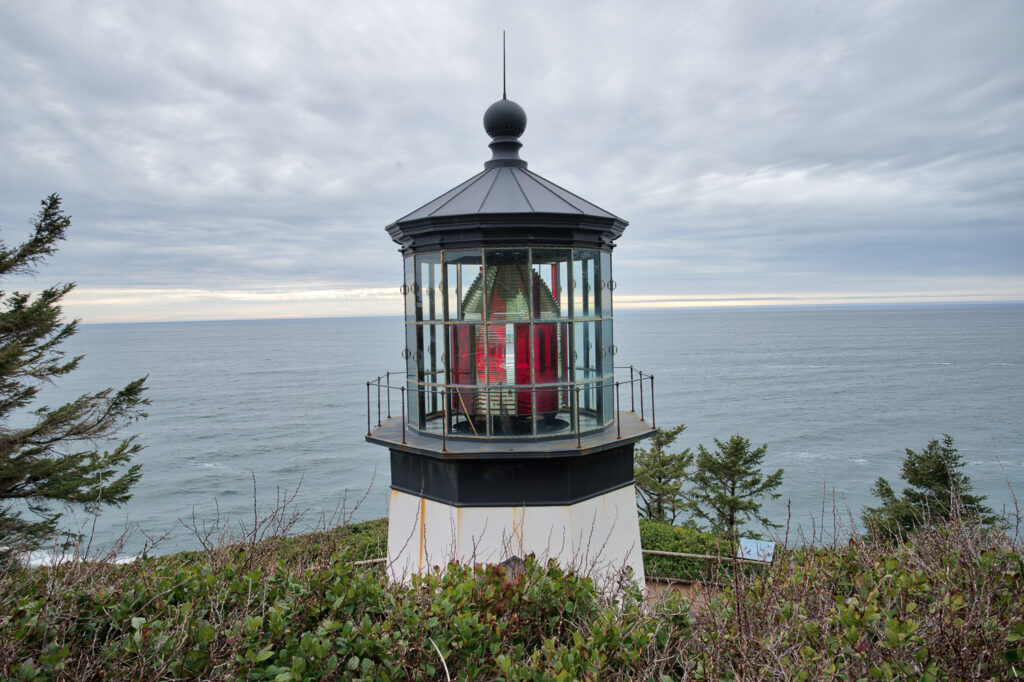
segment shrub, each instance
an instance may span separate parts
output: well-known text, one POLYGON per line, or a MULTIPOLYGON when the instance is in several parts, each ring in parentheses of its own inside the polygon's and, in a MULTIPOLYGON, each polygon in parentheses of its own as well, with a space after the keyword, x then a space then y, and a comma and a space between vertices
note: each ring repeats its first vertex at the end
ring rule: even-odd
MULTIPOLYGON (((724 552, 728 556, 728 544, 721 538, 711 533, 700 531, 690 526, 676 526, 644 519, 640 519, 641 546, 646 550, 651 550, 717 556, 724 552)), ((708 580, 716 567, 703 559, 668 557, 644 554, 644 569, 647 576, 690 580, 708 580)))
MULTIPOLYGON (((647 605, 638 589, 603 595, 589 579, 528 557, 521 572, 494 566, 449 566, 447 571, 418 577, 408 586, 389 584, 380 572, 353 565, 346 557, 349 548, 332 539, 374 536, 376 525, 279 542, 277 548, 302 548, 283 559, 259 546, 237 545, 208 552, 141 560, 125 566, 93 561, 0 575, 0 676, 15 680, 302 679, 404 680, 467 679, 549 680, 718 679, 1007 679, 1024 675, 1024 565, 1019 548, 997 530, 953 520, 896 543, 859 541, 836 549, 809 548, 783 553, 767 571, 733 573, 707 603, 693 606, 675 596, 647 605)), ((644 531, 679 548, 699 549, 690 530, 648 525, 644 531)))

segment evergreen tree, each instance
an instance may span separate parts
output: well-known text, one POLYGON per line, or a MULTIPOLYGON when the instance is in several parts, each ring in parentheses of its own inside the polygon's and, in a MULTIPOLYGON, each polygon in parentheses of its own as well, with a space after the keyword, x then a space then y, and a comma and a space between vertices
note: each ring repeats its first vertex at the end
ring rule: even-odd
POLYGON ((986 497, 972 495, 970 479, 960 471, 963 463, 950 435, 944 434, 941 442, 937 439, 930 441, 922 451, 918 452, 908 448, 901 466, 900 476, 908 485, 899 497, 886 479, 880 477, 872 488, 872 494, 881 500, 881 506, 864 510, 862 518, 869 533, 893 538, 903 536, 920 527, 948 521, 955 515, 977 519, 985 523, 994 523, 999 520, 983 502, 986 497))
MULTIPOLYGON (((21 553, 38 548, 59 535, 58 522, 62 514, 54 508, 77 503, 92 511, 102 505, 117 505, 129 500, 131 486, 141 478, 140 466, 128 464, 141 448, 134 435, 115 443, 114 436, 126 423, 145 417, 144 377, 132 382, 119 391, 108 389, 85 395, 55 408, 44 406, 32 408, 41 387, 76 369, 82 356, 68 358, 59 346, 76 332, 77 320, 66 322, 62 319, 61 300, 75 285, 68 283, 47 288, 37 294, 0 291, 0 504, 0 566, 21 553), (104 445, 114 445, 108 452, 98 449, 104 445)), ((10 248, 0 239, 0 284, 10 276, 33 274, 37 266, 56 251, 57 242, 63 240, 71 219, 62 212, 60 196, 53 194, 43 200, 28 241, 10 248)))
POLYGON ((687 469, 693 461, 693 455, 688 448, 676 453, 670 453, 666 450, 686 427, 682 424, 668 430, 659 429, 651 440, 651 445, 649 449, 638 448, 635 453, 635 482, 638 498, 638 509, 641 517, 673 524, 685 503, 684 483, 687 479, 687 469))
MULTIPOLYGON (((766 495, 776 500, 780 495, 773 492, 782 482, 783 468, 765 477, 760 470, 767 448, 766 444, 751 451, 749 440, 739 435, 734 435, 725 443, 714 439, 718 451, 710 452, 702 445, 698 446, 695 472, 692 477, 693 487, 687 507, 695 516, 708 522, 712 530, 723 534, 733 541, 737 540, 744 521, 752 519, 758 521, 766 528, 780 527, 759 514, 762 504, 758 500, 766 495)), ((746 532, 753 537, 759 537, 756 533, 746 532)))

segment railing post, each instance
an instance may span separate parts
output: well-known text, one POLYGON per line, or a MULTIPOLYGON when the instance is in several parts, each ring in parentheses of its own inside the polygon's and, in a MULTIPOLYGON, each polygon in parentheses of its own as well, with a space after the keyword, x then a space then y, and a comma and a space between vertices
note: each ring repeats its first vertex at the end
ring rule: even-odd
POLYGON ((406 408, 405 395, 406 387, 402 386, 400 389, 401 394, 402 410, 402 444, 406 444, 406 408))
POLYGON ((641 420, 644 420, 645 416, 644 404, 643 389, 643 374, 642 370, 638 371, 639 375, 639 379, 640 407, 640 412, 641 420))
POLYGON ((371 415, 370 392, 370 386, 371 382, 366 382, 367 394, 366 416, 367 418, 367 436, 371 435, 371 415))
POLYGON ((620 400, 620 382, 615 382, 615 408, 616 414, 617 434, 617 438, 621 439, 621 423, 620 400))
POLYGON ((377 405, 378 427, 382 426, 381 415, 381 384, 380 380, 382 377, 378 376, 376 380, 377 392, 377 405))
POLYGON ((581 431, 579 413, 579 405, 580 389, 577 385, 575 388, 575 415, 577 438, 577 448, 581 449, 581 431))
POLYGON ((652 412, 652 428, 656 428, 655 407, 654 379, 654 375, 650 375, 651 387, 651 393, 650 400, 652 412))
POLYGON ((391 405, 390 394, 391 396, 390 376, 391 372, 389 370, 386 374, 387 389, 386 393, 387 407, 387 418, 391 419, 392 416, 391 411, 391 405))

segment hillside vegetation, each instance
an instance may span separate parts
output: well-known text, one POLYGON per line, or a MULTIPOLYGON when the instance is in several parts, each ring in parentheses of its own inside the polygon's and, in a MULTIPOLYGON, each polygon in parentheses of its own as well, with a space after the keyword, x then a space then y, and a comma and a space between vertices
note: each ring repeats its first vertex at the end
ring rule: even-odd
POLYGON ((591 580, 529 558, 521 571, 495 567, 454 566, 401 586, 385 581, 380 565, 355 565, 353 561, 381 556, 386 525, 380 520, 289 539, 275 538, 122 564, 77 561, 52 568, 12 571, 0 579, 0 675, 15 680, 300 679, 414 680, 829 679, 1015 679, 1024 672, 1024 567, 1020 544, 1003 533, 956 521, 923 530, 896 544, 855 540, 849 546, 782 551, 767 571, 730 570, 727 561, 715 569, 722 586, 705 590, 706 602, 694 604, 675 595, 649 604, 637 589, 602 594, 591 580))

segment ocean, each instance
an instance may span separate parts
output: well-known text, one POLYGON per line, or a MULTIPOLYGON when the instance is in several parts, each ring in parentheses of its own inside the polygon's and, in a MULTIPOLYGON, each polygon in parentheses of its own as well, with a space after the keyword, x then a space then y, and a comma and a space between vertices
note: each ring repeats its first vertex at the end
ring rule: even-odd
MULTIPOLYGON (((1024 304, 922 305, 787 307, 622 311, 615 314, 616 364, 654 374, 657 425, 687 424, 676 445, 691 448, 740 433, 755 445, 768 444, 765 470, 785 469, 780 499, 765 504, 766 515, 789 530, 789 542, 842 536, 873 501, 869 488, 882 475, 899 488, 898 469, 906 447, 918 450, 945 432, 954 437, 976 492, 987 495, 992 508, 1014 510, 1013 492, 1024 495, 1024 304)), ((128 532, 122 555, 200 548, 200 535, 186 527, 239 530, 290 497, 290 508, 305 513, 292 531, 303 531, 340 517, 362 520, 386 516, 389 473, 386 449, 366 443, 366 380, 403 368, 401 318, 353 318, 82 325, 66 349, 86 355, 79 370, 46 389, 43 402, 52 406, 72 397, 148 375, 149 417, 125 432, 141 434, 143 475, 130 502, 94 517, 69 509, 64 524, 91 537, 94 549, 128 532)))

